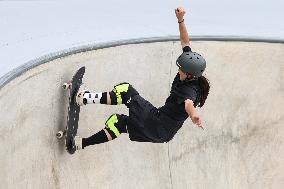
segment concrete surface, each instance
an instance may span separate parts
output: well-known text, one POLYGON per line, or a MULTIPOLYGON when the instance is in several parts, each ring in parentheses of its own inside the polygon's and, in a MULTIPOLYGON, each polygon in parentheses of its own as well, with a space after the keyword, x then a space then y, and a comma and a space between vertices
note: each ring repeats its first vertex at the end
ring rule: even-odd
MULTIPOLYGON (((84 81, 91 91, 109 91, 117 82, 130 81, 141 94, 156 106, 162 106, 169 93, 170 85, 177 71, 175 60, 181 52, 180 42, 172 42, 134 44, 96 50, 72 55, 51 61, 27 71, 4 86, 0 91, 0 152, 0 188, 144 188, 178 189, 183 188, 209 188, 220 189, 249 188, 278 189, 284 187, 284 94, 284 45, 280 43, 201 41, 192 42, 192 48, 205 56, 208 63, 206 75, 211 81, 211 91, 205 106, 199 111, 205 123, 205 131, 200 130, 188 120, 172 141, 164 144, 155 144, 130 142, 126 134, 109 143, 90 147, 71 156, 65 151, 63 141, 58 141, 55 137, 56 132, 65 127, 67 112, 68 94, 61 89, 62 83, 68 80, 79 67, 86 66, 84 81)), ((78 135, 86 137, 103 128, 105 121, 111 113, 127 113, 127 109, 123 106, 88 105, 81 110, 78 135)))

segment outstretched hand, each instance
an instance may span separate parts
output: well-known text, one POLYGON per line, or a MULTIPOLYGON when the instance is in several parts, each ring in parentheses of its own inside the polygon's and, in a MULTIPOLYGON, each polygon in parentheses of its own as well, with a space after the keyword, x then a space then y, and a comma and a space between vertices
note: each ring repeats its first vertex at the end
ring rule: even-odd
POLYGON ((192 122, 199 127, 204 130, 201 118, 197 115, 195 115, 191 117, 192 122))
POLYGON ((182 7, 177 7, 179 8, 175 9, 175 13, 177 18, 179 22, 182 21, 184 16, 186 12, 184 8, 182 7))

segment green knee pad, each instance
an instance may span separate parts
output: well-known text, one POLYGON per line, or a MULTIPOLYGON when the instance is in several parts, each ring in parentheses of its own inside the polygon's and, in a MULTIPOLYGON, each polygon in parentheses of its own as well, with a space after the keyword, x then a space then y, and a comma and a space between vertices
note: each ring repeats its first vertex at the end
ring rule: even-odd
POLYGON ((131 84, 127 83, 123 83, 116 85, 113 90, 109 93, 111 98, 111 101, 112 105, 116 105, 125 104, 127 106, 128 101, 134 96, 139 94, 136 90, 131 84))
POLYGON ((123 103, 122 97, 122 93, 127 93, 129 88, 130 84, 126 83, 121 83, 123 84, 120 84, 114 87, 113 92, 115 93, 117 101, 117 105, 119 105, 123 103))
POLYGON ((114 114, 110 116, 108 120, 107 120, 105 124, 107 126, 104 128, 107 128, 111 130, 115 135, 117 137, 121 134, 116 126, 118 123, 118 118, 116 114, 114 114))

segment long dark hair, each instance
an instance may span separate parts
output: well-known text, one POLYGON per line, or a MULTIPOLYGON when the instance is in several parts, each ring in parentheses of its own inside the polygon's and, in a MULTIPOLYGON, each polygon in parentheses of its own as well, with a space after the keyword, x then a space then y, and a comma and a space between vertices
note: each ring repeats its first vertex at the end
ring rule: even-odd
POLYGON ((204 104, 206 100, 209 93, 210 88, 210 84, 209 80, 205 77, 203 76, 197 77, 193 76, 188 73, 186 73, 187 77, 185 81, 188 82, 189 82, 193 80, 198 80, 200 88, 201 88, 201 97, 200 102, 198 106, 198 107, 202 107, 204 104))
POLYGON ((200 102, 198 106, 198 107, 202 107, 204 104, 206 100, 209 93, 210 88, 210 84, 209 80, 205 77, 204 76, 200 76, 199 78, 198 76, 199 85, 201 89, 201 97, 200 102))

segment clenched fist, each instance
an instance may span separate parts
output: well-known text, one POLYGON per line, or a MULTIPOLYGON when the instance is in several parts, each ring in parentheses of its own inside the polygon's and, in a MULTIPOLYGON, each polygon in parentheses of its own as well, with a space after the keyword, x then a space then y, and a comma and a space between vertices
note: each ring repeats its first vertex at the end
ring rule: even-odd
POLYGON ((182 21, 184 16, 186 12, 184 8, 182 7, 177 7, 179 8, 175 9, 175 13, 179 23, 180 22, 182 21))

